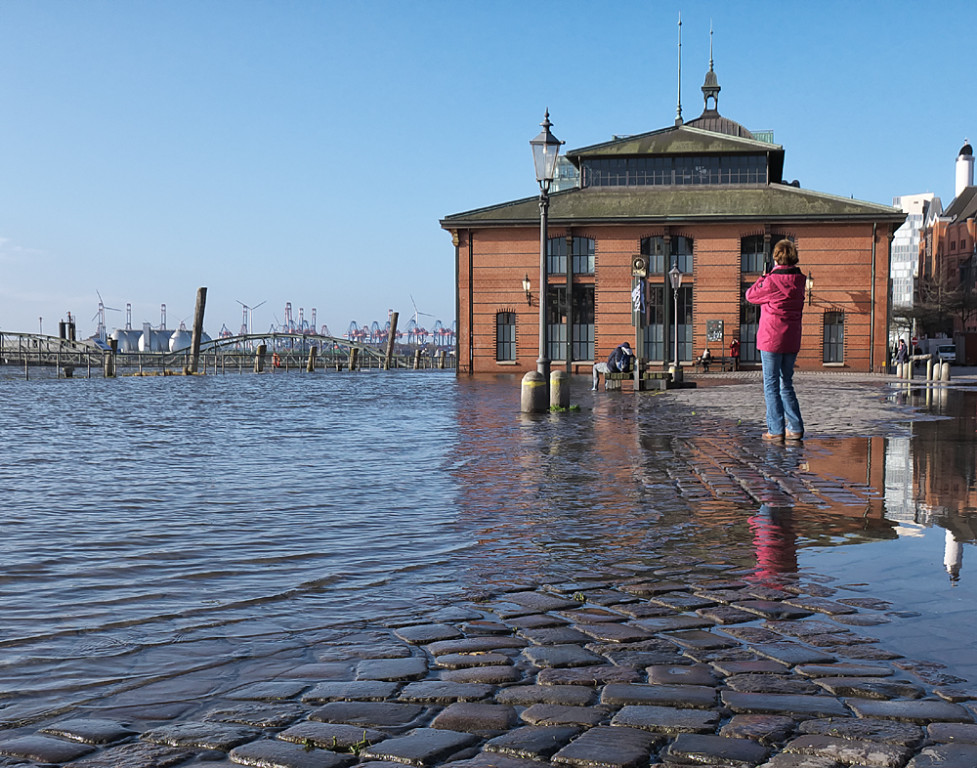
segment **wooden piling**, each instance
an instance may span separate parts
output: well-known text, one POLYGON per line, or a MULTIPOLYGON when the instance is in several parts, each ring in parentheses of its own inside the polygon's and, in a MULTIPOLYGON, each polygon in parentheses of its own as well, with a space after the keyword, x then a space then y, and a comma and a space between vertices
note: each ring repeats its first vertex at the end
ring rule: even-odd
POLYGON ((390 329, 388 338, 385 358, 384 363, 384 369, 389 370, 393 356, 394 346, 396 338, 398 320, 399 316, 399 312, 392 312, 390 315, 390 329))
POLYGON ((264 369, 265 356, 266 352, 266 345, 260 344, 256 347, 254 363, 254 373, 262 373, 264 369))
POLYGON ((417 349, 414 353, 413 360, 413 369, 416 370, 420 369, 421 365, 421 350, 417 349))
POLYGON ((348 369, 352 371, 356 370, 358 363, 359 349, 355 347, 351 347, 349 352, 348 369))
POLYGON ((207 288, 205 287, 199 287, 197 293, 192 333, 191 348, 191 354, 189 368, 190 374, 195 374, 197 371, 203 327, 207 288))
POLYGON ((306 369, 308 373, 314 373, 315 369, 316 360, 317 354, 317 346, 314 345, 310 347, 308 358, 307 365, 306 369))

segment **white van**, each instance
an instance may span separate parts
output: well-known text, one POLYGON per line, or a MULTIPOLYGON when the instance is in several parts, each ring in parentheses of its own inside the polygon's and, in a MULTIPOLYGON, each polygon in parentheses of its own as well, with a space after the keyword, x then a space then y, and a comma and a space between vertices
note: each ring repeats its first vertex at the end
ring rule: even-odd
POLYGON ((955 346, 952 344, 938 345, 937 352, 938 359, 942 362, 947 362, 954 365, 956 361, 955 346))

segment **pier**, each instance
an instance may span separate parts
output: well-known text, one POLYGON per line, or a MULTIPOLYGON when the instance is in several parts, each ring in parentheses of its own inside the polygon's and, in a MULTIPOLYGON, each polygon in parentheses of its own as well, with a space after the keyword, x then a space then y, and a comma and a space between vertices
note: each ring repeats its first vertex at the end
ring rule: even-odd
MULTIPOLYGON (((445 369, 454 367, 454 356, 444 349, 432 346, 395 345, 389 353, 384 346, 337 337, 298 333, 259 333, 223 337, 201 343, 196 373, 203 374, 332 370, 383 369, 445 369), (263 347, 263 364, 258 365, 257 356, 263 347)), ((29 378, 31 368, 55 369, 58 378, 104 376, 110 359, 113 375, 182 375, 190 365, 191 348, 167 352, 116 351, 111 344, 92 339, 76 340, 41 334, 0 332, 0 365, 20 370, 29 378)))

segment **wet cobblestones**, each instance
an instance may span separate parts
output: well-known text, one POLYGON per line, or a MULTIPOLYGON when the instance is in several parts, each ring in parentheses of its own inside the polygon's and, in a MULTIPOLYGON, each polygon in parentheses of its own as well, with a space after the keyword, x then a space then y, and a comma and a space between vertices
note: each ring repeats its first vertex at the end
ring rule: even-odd
POLYGON ((834 600, 823 587, 809 595, 799 578, 784 589, 770 589, 743 576, 688 565, 683 580, 662 579, 655 588, 650 573, 523 591, 457 606, 457 622, 428 621, 422 616, 369 634, 369 642, 350 644, 345 663, 305 665, 306 672, 324 672, 330 679, 288 676, 241 687, 205 707, 195 719, 158 724, 140 731, 121 719, 71 717, 0 742, 0 765, 35 764, 91 768, 107 765, 141 768, 175 765, 249 765, 280 768, 453 764, 457 768, 541 768, 546 765, 624 768, 639 766, 873 766, 877 768, 970 765, 977 754, 977 704, 966 689, 957 689, 954 702, 937 695, 940 670, 904 659, 861 661, 858 650, 878 643, 835 619, 888 607, 872 599, 834 600), (751 617, 731 626, 708 616, 708 605, 726 605, 751 617), (449 677, 461 670, 467 675, 463 683, 449 677), (654 606, 655 616, 646 618, 642 609, 654 606), (827 650, 814 642, 832 638, 827 650))

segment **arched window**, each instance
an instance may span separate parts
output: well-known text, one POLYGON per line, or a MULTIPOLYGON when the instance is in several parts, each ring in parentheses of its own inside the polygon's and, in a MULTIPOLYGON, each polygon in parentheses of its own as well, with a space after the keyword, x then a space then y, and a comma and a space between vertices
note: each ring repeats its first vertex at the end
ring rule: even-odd
POLYGON ((516 314, 510 310, 496 313, 496 361, 516 361, 515 323, 516 319, 516 314))

